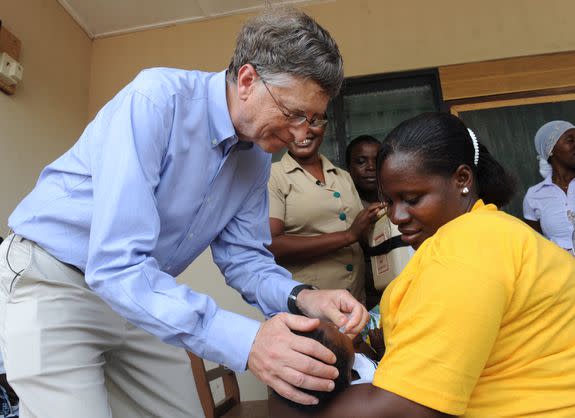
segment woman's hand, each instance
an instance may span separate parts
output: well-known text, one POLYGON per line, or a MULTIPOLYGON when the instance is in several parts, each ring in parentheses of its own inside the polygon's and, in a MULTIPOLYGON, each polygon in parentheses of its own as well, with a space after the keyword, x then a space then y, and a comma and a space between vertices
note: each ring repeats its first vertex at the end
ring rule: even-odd
POLYGON ((354 243, 366 238, 368 232, 371 225, 376 221, 378 212, 383 208, 383 204, 379 203, 371 203, 368 207, 363 209, 357 216, 350 227, 347 231, 349 235, 350 243, 354 243))

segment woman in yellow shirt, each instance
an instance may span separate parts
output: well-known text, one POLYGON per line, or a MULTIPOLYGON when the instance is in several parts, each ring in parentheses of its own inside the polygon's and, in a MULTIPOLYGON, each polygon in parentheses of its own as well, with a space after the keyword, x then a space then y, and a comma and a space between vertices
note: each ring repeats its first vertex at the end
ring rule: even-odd
POLYGON ((378 182, 381 200, 388 205, 388 216, 398 227, 404 240, 418 250, 403 272, 384 292, 381 304, 386 352, 379 364, 372 385, 357 385, 349 388, 324 410, 323 416, 400 417, 575 417, 575 259, 517 219, 496 209, 508 201, 513 191, 513 180, 457 117, 443 113, 428 113, 403 122, 388 135, 378 156, 378 182))

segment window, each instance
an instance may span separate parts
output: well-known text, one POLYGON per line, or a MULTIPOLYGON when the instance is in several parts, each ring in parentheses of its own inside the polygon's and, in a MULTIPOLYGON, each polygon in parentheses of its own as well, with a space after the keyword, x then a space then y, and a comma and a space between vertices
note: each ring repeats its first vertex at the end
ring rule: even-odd
POLYGON ((522 205, 523 197, 529 187, 543 180, 539 173, 534 144, 535 133, 543 124, 552 120, 561 120, 572 121, 575 114, 575 94, 570 94, 529 97, 514 99, 485 101, 477 103, 455 105, 451 107, 451 112, 459 116, 465 124, 476 132, 480 142, 484 144, 495 158, 511 173, 517 178, 517 192, 509 204, 502 209, 519 218, 523 217, 522 205))
MULTIPOLYGON (((367 134, 383 140, 388 133, 402 121, 424 112, 440 110, 442 104, 438 74, 436 69, 425 70, 347 78, 339 95, 331 102, 327 112, 329 121, 320 151, 324 155, 337 166, 345 167, 345 151, 347 144, 357 136, 367 134)), ((283 152, 274 155, 273 161, 279 161, 283 152)))
POLYGON ((350 78, 346 79, 340 95, 335 98, 329 109, 329 116, 330 122, 322 147, 321 152, 338 166, 345 167, 345 151, 347 144, 357 136, 367 134, 375 137, 381 141, 395 127, 404 120, 424 112, 439 110, 441 105, 441 97, 438 77, 436 69, 414 72, 407 72, 350 78))
POLYGON ((541 181, 533 142, 537 129, 548 121, 559 119, 573 122, 575 113, 575 51, 510 58, 505 59, 452 65, 439 68, 443 98, 447 107, 477 133, 479 141, 484 143, 497 160, 518 179, 518 190, 513 200, 503 210, 522 218, 522 200, 528 187, 541 181))

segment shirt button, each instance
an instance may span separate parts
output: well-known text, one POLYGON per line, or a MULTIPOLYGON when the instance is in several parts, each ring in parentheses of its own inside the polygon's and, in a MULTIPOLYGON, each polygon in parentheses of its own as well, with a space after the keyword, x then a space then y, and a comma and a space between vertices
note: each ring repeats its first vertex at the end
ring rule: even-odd
POLYGON ((339 215, 339 219, 343 221, 346 220, 346 214, 342 212, 339 215))
POLYGON ((346 270, 350 272, 354 271, 353 270, 353 265, 351 264, 347 264, 346 266, 346 270))
POLYGON ((335 198, 339 198, 341 195, 340 193, 336 191, 336 192, 333 193, 333 195, 335 198))
POLYGON ((217 140, 215 139, 214 139, 210 142, 214 145, 218 144, 217 143, 217 140))
POLYGON ((194 235, 194 233, 192 232, 188 234, 188 239, 193 239, 194 235))

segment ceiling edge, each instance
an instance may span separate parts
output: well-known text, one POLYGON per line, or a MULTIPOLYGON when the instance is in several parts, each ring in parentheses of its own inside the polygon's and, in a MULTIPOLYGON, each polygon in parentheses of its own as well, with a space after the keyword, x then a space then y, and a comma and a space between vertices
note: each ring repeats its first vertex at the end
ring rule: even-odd
POLYGON ((95 37, 94 33, 90 30, 88 26, 84 21, 67 2, 66 0, 57 0, 58 2, 73 19, 81 28, 92 41, 95 37))
POLYGON ((116 36, 135 32, 155 29, 198 21, 203 20, 207 20, 213 16, 202 16, 200 17, 193 17, 160 22, 147 25, 134 26, 129 28, 95 34, 93 39, 98 39, 116 36))
MULTIPOLYGON (((220 13, 214 13, 209 15, 192 17, 172 20, 155 23, 147 25, 142 25, 113 31, 98 33, 94 33, 83 20, 68 3, 67 0, 57 0, 59 3, 84 31, 88 36, 92 40, 122 35, 135 32, 155 29, 177 25, 205 20, 222 17, 254 12, 264 9, 266 5, 262 5, 239 9, 233 11, 220 13)), ((295 5, 298 4, 306 5, 322 3, 330 3, 338 1, 336 0, 288 0, 283 3, 295 5)))
POLYGON ((143 25, 114 31, 94 34, 94 39, 98 39, 120 35, 135 32, 160 28, 205 20, 222 17, 248 13, 263 9, 264 6, 255 6, 249 8, 239 9, 229 12, 209 14, 210 15, 192 17, 160 22, 147 25, 143 25))

